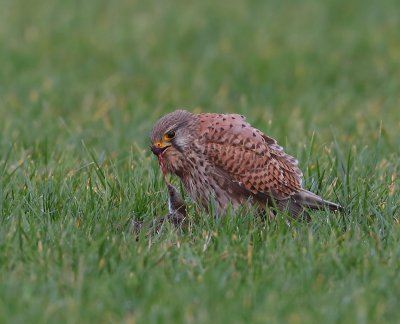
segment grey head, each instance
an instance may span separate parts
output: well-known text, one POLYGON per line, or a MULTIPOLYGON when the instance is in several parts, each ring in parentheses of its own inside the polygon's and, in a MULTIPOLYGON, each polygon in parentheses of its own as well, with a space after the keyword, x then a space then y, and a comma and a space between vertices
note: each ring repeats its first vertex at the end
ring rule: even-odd
POLYGON ((165 151, 168 148, 172 146, 182 152, 191 139, 190 132, 190 127, 195 121, 195 115, 190 112, 183 110, 177 110, 164 116, 157 121, 153 127, 150 136, 151 144, 152 142, 151 149, 155 155, 159 155, 165 151))

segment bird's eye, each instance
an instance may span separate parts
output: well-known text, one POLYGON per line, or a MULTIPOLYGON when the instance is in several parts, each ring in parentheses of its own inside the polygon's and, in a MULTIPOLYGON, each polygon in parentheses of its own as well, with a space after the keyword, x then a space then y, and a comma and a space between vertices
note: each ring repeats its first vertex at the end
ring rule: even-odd
POLYGON ((165 135, 165 137, 167 140, 171 140, 176 137, 174 136, 176 135, 174 131, 170 130, 172 131, 168 131, 165 135))

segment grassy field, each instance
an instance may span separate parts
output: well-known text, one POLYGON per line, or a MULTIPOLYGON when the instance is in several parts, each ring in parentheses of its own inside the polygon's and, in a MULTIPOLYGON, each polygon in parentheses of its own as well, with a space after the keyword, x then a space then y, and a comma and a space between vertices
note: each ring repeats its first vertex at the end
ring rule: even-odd
POLYGON ((399 222, 400 126, 400 6, 397 0, 225 1, 120 1, 1 0, 0 11, 0 323, 108 323, 182 323, 278 323, 349 323, 400 322, 400 226, 399 222), (148 148, 150 127, 162 114, 184 106, 191 111, 235 112, 245 114, 250 122, 274 138, 301 162, 305 187, 347 207, 345 214, 314 213, 310 223, 292 222, 288 227, 284 213, 275 221, 264 223, 244 211, 219 220, 190 208, 190 229, 180 232, 167 222, 157 234, 145 228, 137 238, 131 232, 132 219, 148 220, 167 214, 166 192, 158 166, 148 148))

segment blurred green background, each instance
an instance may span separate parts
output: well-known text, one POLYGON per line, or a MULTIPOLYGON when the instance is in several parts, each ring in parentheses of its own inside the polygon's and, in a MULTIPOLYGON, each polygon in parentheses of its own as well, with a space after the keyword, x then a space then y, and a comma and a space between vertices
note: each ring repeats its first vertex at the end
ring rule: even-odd
MULTIPOLYGON (((119 147, 122 141, 128 147, 133 140, 143 144, 153 122, 161 115, 178 107, 185 107, 191 110, 235 112, 245 113, 250 121, 263 129, 274 128, 272 134, 292 141, 301 140, 314 131, 328 139, 331 126, 340 138, 365 143, 380 126, 381 119, 386 129, 398 129, 399 90, 400 76, 399 6, 397 1, 235 1, 216 3, 209 1, 84 1, 3 1, 0 15, 1 103, 2 142, 12 142, 19 138, 37 140, 50 136, 65 137, 67 126, 76 137, 101 141, 101 147, 119 147)), ((389 132, 393 144, 399 139, 398 132, 389 132)))
POLYGON ((239 322, 366 322, 383 320, 399 320, 398 301, 400 297, 399 266, 398 183, 400 135, 400 3, 396 0, 309 0, 155 1, 0 0, 0 322, 53 322, 118 321, 239 322), (166 212, 166 195, 157 165, 148 150, 150 126, 161 116, 181 106, 195 112, 234 112, 246 115, 248 121, 276 139, 291 154, 297 156, 305 173, 305 186, 353 208, 344 220, 332 215, 317 218, 313 225, 296 224, 289 230, 284 223, 261 225, 246 217, 222 224, 203 215, 189 233, 177 233, 168 226, 162 234, 135 240, 127 225, 132 217, 149 218, 166 212))

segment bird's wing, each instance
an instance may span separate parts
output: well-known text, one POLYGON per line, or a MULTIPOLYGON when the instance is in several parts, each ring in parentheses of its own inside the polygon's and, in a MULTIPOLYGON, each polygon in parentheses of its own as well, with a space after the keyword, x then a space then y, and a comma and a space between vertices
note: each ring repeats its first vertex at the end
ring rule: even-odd
POLYGON ((302 173, 298 167, 297 160, 284 152, 274 139, 267 136, 246 122, 243 116, 235 114, 208 114, 198 114, 202 141, 203 154, 210 162, 220 169, 234 181, 238 183, 252 193, 271 195, 276 199, 285 199, 301 190, 302 173))

